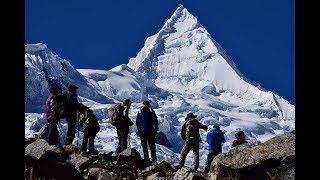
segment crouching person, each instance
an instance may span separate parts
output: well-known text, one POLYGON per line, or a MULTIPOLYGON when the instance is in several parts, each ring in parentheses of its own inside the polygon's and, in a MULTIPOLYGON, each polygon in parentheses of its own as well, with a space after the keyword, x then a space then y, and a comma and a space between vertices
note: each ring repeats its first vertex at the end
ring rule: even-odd
POLYGON ((82 143, 81 150, 83 152, 86 154, 87 150, 87 145, 89 140, 89 154, 98 154, 98 151, 94 149, 94 140, 96 135, 99 131, 99 124, 95 115, 94 115, 93 111, 81 103, 79 103, 78 102, 77 109, 79 113, 79 122, 80 126, 82 126, 84 130, 84 134, 82 143))

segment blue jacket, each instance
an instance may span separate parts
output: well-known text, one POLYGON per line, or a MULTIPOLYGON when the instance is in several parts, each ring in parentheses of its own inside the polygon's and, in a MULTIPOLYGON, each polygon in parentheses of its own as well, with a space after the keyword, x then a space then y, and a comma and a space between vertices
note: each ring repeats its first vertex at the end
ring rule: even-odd
POLYGON ((153 109, 149 106, 143 106, 141 110, 138 112, 136 120, 136 123, 139 135, 140 134, 146 134, 151 132, 155 132, 158 131, 158 122, 157 117, 153 109))
POLYGON ((207 142, 209 145, 209 151, 213 151, 222 152, 222 143, 225 143, 226 141, 223 134, 225 134, 220 130, 211 130, 207 135, 207 142))

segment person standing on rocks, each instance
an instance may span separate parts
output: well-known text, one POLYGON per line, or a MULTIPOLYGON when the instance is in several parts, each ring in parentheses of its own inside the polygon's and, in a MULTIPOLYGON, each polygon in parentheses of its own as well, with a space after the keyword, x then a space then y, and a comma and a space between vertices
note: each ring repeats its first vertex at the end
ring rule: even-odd
POLYGON ((144 158, 145 161, 150 162, 148 150, 148 143, 151 153, 152 161, 153 163, 157 162, 156 151, 155 140, 155 136, 158 130, 158 122, 157 117, 148 100, 147 100, 143 102, 144 106, 141 108, 137 115, 136 121, 136 125, 138 130, 137 134, 140 136, 142 148, 143 148, 144 158))
POLYGON ((66 99, 65 112, 66 119, 68 126, 67 136, 66 138, 65 145, 72 144, 72 143, 75 137, 77 121, 77 104, 79 103, 77 99, 77 91, 78 87, 75 85, 73 84, 68 87, 67 101, 66 99))
POLYGON ((46 117, 47 121, 49 124, 49 129, 47 141, 48 141, 49 145, 58 145, 59 138, 59 134, 57 125, 60 119, 59 115, 58 114, 55 110, 55 99, 58 97, 59 93, 58 89, 55 87, 50 87, 48 91, 52 94, 47 98, 46 103, 46 117))
POLYGON ((214 157, 221 153, 222 153, 222 144, 226 142, 226 141, 224 137, 224 132, 221 131, 218 125, 214 125, 212 130, 207 134, 207 142, 209 145, 209 151, 206 163, 205 168, 203 173, 208 173, 209 169, 210 169, 210 165, 214 157))
POLYGON ((186 157, 190 150, 192 149, 195 155, 194 165, 193 166, 192 171, 196 171, 199 165, 199 142, 201 141, 199 132, 199 128, 206 130, 209 128, 201 123, 196 119, 197 115, 195 115, 191 112, 189 112, 182 127, 181 133, 182 139, 186 141, 185 142, 181 153, 180 161, 178 167, 179 169, 183 167, 185 162, 186 157))
POLYGON ((89 140, 89 154, 98 154, 98 151, 94 149, 94 140, 96 136, 96 135, 99 131, 99 124, 96 117, 91 109, 90 109, 81 103, 78 103, 77 105, 77 109, 79 112, 79 122, 80 126, 82 126, 84 130, 84 134, 81 149, 81 151, 85 153, 87 152, 87 146, 89 140))
POLYGON ((120 106, 121 106, 121 110, 119 113, 119 119, 115 122, 115 126, 117 130, 118 144, 116 151, 117 155, 126 149, 127 149, 128 144, 128 140, 129 126, 132 126, 133 124, 129 117, 129 110, 131 106, 132 102, 131 100, 127 99, 125 99, 120 106))

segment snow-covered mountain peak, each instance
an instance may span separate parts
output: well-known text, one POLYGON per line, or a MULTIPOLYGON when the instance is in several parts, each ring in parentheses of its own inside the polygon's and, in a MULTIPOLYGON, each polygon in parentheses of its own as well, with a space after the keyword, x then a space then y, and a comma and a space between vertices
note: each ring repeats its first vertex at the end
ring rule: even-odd
POLYGON ((176 28, 176 31, 179 32, 185 32, 190 30, 201 26, 198 21, 196 17, 191 14, 188 10, 181 5, 182 6, 178 7, 172 15, 167 21, 163 27, 160 32, 164 30, 166 31, 170 31, 175 30, 171 28, 176 28))
POLYGON ((101 94, 95 89, 87 84, 89 84, 83 75, 79 72, 66 60, 53 53, 46 45, 41 43, 35 44, 29 44, 25 45, 25 94, 26 112, 44 112, 44 106, 46 98, 49 96, 48 86, 56 86, 62 92, 67 92, 67 87, 71 84, 77 84, 79 87, 78 93, 81 96, 89 98, 98 102, 111 102, 111 100, 101 94))
POLYGON ((279 103, 284 108, 290 110, 282 112, 280 117, 292 119, 294 116, 294 106, 278 96, 246 78, 240 71, 232 60, 228 56, 225 50, 219 45, 199 22, 196 17, 189 13, 187 9, 182 6, 180 6, 167 21, 158 33, 147 38, 144 46, 136 57, 130 59, 128 65, 132 69, 141 75, 152 81, 158 88, 174 93, 180 93, 194 95, 204 93, 222 97, 228 94, 233 97, 243 99, 244 103, 253 103, 273 104, 280 113, 279 103))
POLYGON ((25 52, 28 53, 36 52, 44 50, 48 49, 46 48, 48 47, 44 44, 42 43, 39 43, 35 44, 29 44, 25 45, 25 52))

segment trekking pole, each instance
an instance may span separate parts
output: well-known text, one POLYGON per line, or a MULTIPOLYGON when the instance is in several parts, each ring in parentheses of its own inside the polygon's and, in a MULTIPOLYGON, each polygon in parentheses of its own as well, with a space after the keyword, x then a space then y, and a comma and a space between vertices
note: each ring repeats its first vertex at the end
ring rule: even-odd
POLYGON ((78 144, 79 140, 79 113, 77 113, 77 120, 76 118, 77 123, 76 121, 77 127, 77 147, 79 147, 79 142, 78 144))
POLYGON ((130 134, 128 134, 128 139, 127 137, 128 145, 129 149, 131 149, 130 138, 130 134))
POLYGON ((58 125, 58 130, 60 135, 63 140, 62 141, 63 145, 65 142, 64 141, 64 137, 62 131, 62 126, 59 120, 58 125))

